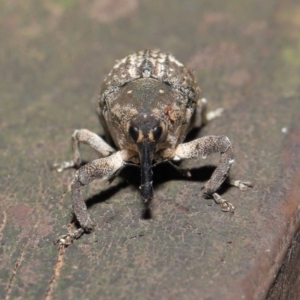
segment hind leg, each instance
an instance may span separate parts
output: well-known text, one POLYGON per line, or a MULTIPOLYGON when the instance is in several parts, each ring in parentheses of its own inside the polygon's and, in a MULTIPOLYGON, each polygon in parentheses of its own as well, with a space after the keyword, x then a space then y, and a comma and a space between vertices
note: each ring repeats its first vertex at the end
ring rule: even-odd
POLYGON ((196 107, 195 117, 194 121, 193 126, 194 127, 198 128, 204 126, 207 122, 212 120, 216 118, 221 116, 224 110, 223 108, 218 108, 214 110, 210 111, 207 111, 208 109, 207 99, 205 98, 201 98, 203 99, 198 99, 196 107))

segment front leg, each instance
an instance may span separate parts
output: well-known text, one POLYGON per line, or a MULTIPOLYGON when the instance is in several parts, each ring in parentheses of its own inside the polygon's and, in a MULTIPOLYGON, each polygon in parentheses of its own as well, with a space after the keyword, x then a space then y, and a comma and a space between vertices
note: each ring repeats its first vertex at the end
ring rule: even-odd
POLYGON ((177 160, 191 158, 198 158, 199 156, 205 159, 209 155, 213 153, 219 152, 221 156, 219 163, 208 182, 205 185, 204 190, 204 194, 213 197, 216 203, 220 204, 223 211, 234 211, 234 206, 229 202, 224 199, 216 192, 225 180, 227 178, 231 165, 234 161, 234 153, 233 148, 229 139, 225 136, 206 136, 208 137, 203 137, 190 142, 178 145, 173 154, 173 160, 177 160))
POLYGON ((75 130, 72 136, 72 138, 73 160, 67 161, 60 163, 53 164, 53 169, 56 169, 59 173, 66 169, 74 167, 79 167, 81 163, 81 158, 79 148, 80 143, 84 143, 87 144, 98 152, 105 157, 115 152, 115 149, 106 143, 101 137, 94 133, 86 129, 81 129, 79 130, 75 130))
POLYGON ((115 175, 119 171, 124 167, 126 161, 133 160, 136 154, 130 151, 124 150, 115 153, 108 157, 95 160, 83 166, 79 169, 77 171, 71 185, 72 205, 74 213, 76 217, 80 224, 81 228, 70 234, 62 236, 57 239, 57 242, 63 245, 67 245, 71 243, 75 239, 79 238, 84 232, 88 232, 92 231, 95 226, 87 210, 87 207, 81 193, 82 188, 90 183, 96 179, 108 179, 115 175))

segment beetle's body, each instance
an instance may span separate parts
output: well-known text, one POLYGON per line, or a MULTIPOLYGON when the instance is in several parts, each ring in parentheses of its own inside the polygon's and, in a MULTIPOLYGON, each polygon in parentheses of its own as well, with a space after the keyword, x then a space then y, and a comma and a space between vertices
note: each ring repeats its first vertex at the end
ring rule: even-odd
POLYGON ((149 51, 147 50, 128 56, 116 64, 105 80, 103 86, 99 99, 100 113, 100 118, 104 127, 109 129, 108 134, 110 134, 116 146, 120 149, 129 149, 136 150, 136 146, 128 136, 126 127, 130 119, 139 113, 152 114, 165 123, 167 127, 165 132, 166 134, 156 145, 156 151, 163 149, 174 148, 184 140, 190 126, 193 115, 199 98, 200 90, 194 79, 194 77, 187 69, 170 54, 166 54, 156 50, 149 51))
MULTIPOLYGON (((189 158, 205 157, 212 153, 219 152, 221 156, 219 164, 204 188, 204 193, 214 199, 224 211, 234 211, 233 205, 220 197, 216 192, 228 175, 231 165, 234 161, 233 149, 228 138, 224 136, 208 136, 200 138, 188 143, 183 143, 190 128, 202 126, 206 121, 218 116, 218 113, 206 114, 206 100, 199 98, 200 90, 192 74, 170 54, 163 53, 158 50, 147 50, 132 54, 117 62, 104 81, 99 99, 99 117, 108 137, 112 139, 119 151, 117 151, 96 134, 86 129, 75 130, 73 137, 74 160, 54 165, 58 172, 70 167, 79 167, 81 163, 79 148, 79 143, 86 143, 99 152, 103 158, 95 160, 79 168, 75 175, 71 188, 73 208, 75 214, 81 226, 70 238, 79 237, 83 232, 92 230, 94 225, 87 211, 86 205, 81 194, 81 189, 96 178, 108 179, 114 176, 129 162, 137 164, 141 167, 141 183, 140 187, 141 197, 147 209, 153 197, 152 178, 152 162, 173 161, 189 158)), ((231 183, 241 189, 251 186, 251 182, 232 181, 231 183)))

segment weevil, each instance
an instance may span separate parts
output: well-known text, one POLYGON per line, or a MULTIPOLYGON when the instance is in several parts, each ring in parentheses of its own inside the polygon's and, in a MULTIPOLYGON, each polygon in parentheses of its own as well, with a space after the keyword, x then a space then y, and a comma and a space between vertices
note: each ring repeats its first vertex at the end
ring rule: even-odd
MULTIPOLYGON (((222 211, 234 211, 234 206, 219 195, 217 191, 228 176, 231 165, 234 161, 234 152, 230 140, 225 136, 206 136, 184 143, 187 134, 193 127, 199 127, 220 114, 221 109, 208 113, 206 100, 200 98, 200 89, 192 73, 172 55, 158 50, 146 50, 132 54, 117 62, 104 81, 100 95, 98 112, 100 120, 106 132, 107 140, 112 140, 117 150, 106 142, 102 137, 86 129, 75 130, 72 136, 73 160, 53 165, 59 171, 73 167, 79 168, 76 173, 71 185, 72 202, 73 210, 81 227, 72 234, 67 235, 71 239, 77 238, 84 232, 90 232, 95 226, 89 214, 84 200, 81 194, 82 188, 97 178, 102 179, 111 179, 127 164, 132 163, 140 166, 141 174, 140 194, 143 203, 147 209, 153 197, 152 168, 154 163, 178 161, 193 158, 204 158, 213 153, 220 153, 220 160, 218 165, 204 187, 204 194, 213 198, 221 207, 222 211), (79 149, 79 143, 85 143, 101 154, 102 158, 94 160, 80 167, 82 162, 79 149)), ((243 190, 252 185, 250 181, 230 180, 231 184, 243 190)), ((67 242, 66 236, 60 239, 61 244, 67 242)))

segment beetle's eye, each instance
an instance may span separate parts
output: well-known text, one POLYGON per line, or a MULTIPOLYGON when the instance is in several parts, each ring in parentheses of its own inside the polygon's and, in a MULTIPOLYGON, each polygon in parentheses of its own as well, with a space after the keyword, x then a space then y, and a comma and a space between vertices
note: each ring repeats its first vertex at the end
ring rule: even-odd
POLYGON ((153 137, 155 141, 158 141, 160 138, 162 134, 162 127, 160 126, 156 126, 153 130, 153 137))
POLYGON ((138 128, 134 127, 135 126, 130 126, 129 128, 129 132, 128 130, 130 138, 135 142, 137 141, 139 135, 139 131, 138 128))

